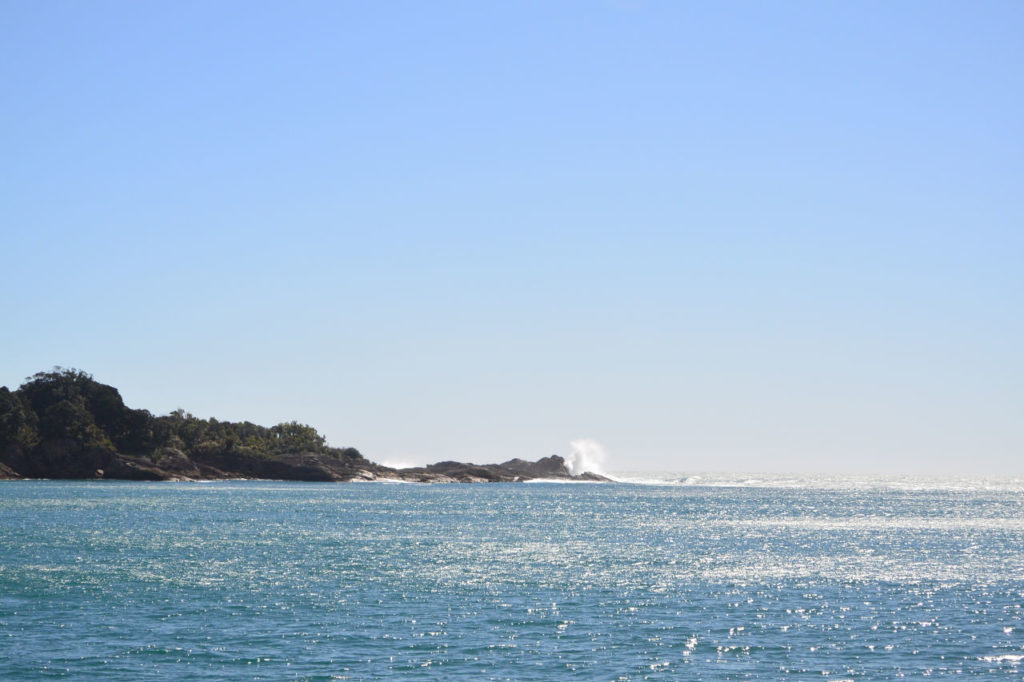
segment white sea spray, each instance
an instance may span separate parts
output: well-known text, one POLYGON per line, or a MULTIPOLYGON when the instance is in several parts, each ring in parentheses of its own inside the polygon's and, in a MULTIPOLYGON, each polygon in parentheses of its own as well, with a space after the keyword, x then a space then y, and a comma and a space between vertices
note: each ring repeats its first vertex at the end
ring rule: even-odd
POLYGON ((602 445, 594 439, 583 438, 570 441, 570 453, 566 460, 566 466, 572 475, 577 475, 587 472, 598 474, 604 474, 604 465, 607 459, 607 454, 602 445))

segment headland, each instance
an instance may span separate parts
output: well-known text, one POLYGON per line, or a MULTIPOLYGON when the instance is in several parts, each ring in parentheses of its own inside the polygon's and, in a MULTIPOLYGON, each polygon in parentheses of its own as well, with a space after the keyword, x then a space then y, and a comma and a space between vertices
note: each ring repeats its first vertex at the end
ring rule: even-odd
POLYGON ((81 370, 56 368, 30 377, 15 392, 0 386, 0 479, 40 478, 61 479, 108 479, 153 481, 184 480, 263 479, 305 481, 356 481, 397 480, 413 482, 514 482, 541 479, 603 481, 611 480, 596 473, 572 474, 562 456, 552 455, 533 462, 516 458, 499 464, 477 464, 445 461, 423 467, 397 469, 370 461, 354 447, 332 448, 313 427, 292 421, 267 427, 248 422, 228 422, 199 418, 180 409, 159 417, 146 410, 127 408, 117 388, 100 383, 81 370))

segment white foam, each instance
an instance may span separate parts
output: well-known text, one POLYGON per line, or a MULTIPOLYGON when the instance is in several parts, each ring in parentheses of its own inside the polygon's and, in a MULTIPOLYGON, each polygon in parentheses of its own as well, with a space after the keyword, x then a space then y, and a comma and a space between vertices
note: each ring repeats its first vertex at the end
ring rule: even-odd
POLYGON ((978 660, 988 662, 1000 662, 1019 663, 1024 661, 1024 654, 1005 654, 1001 655, 979 657, 978 660))
POLYGON ((604 483, 601 481, 596 481, 573 479, 536 478, 534 479, 528 479, 521 482, 526 483, 560 484, 574 485, 581 484, 589 484, 604 483))
POLYGON ((676 471, 644 472, 627 472, 616 472, 615 480, 639 485, 809 489, 860 490, 882 489, 908 491, 959 491, 970 492, 997 491, 1024 492, 1024 477, 1002 477, 878 475, 809 474, 744 473, 717 473, 711 472, 685 473, 676 471))

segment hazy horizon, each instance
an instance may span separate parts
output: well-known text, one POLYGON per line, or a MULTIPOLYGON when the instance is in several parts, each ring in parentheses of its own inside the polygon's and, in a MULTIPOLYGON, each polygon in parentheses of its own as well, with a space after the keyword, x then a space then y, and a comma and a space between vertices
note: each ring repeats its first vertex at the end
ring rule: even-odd
POLYGON ((607 470, 1024 475, 1024 127, 1024 4, 1012 2, 702 4, 653 2, 457 3, 110 3, 0 3, 0 184, 0 257, 7 289, 0 383, 14 389, 28 376, 56 365, 79 368, 118 388, 129 407, 270 424, 297 419, 378 462, 497 461, 571 454, 571 441, 590 438, 605 449, 607 470))

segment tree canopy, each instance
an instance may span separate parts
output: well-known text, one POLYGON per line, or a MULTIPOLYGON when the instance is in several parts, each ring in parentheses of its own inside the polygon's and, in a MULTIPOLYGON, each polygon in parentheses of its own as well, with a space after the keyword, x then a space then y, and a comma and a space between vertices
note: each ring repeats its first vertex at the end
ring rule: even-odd
POLYGON ((80 370, 57 367, 28 377, 15 392, 0 386, 0 460, 30 460, 59 442, 78 452, 100 453, 104 452, 143 457, 156 461, 169 453, 178 453, 198 462, 227 456, 269 458, 290 454, 310 453, 341 458, 363 458, 354 448, 337 449, 327 446, 325 438, 311 426, 293 421, 266 427, 247 422, 230 422, 200 418, 180 409, 163 416, 155 416, 147 410, 127 408, 117 388, 97 382, 90 374, 80 370))

